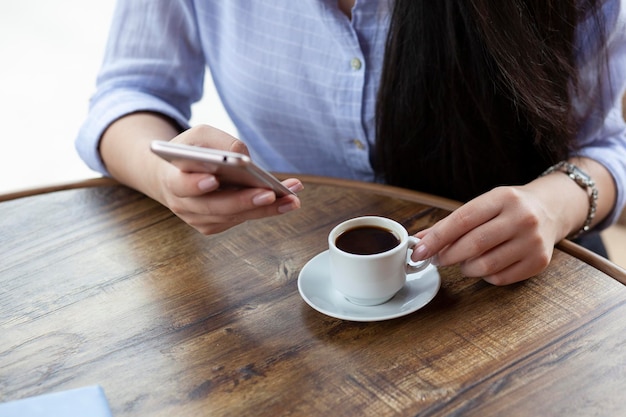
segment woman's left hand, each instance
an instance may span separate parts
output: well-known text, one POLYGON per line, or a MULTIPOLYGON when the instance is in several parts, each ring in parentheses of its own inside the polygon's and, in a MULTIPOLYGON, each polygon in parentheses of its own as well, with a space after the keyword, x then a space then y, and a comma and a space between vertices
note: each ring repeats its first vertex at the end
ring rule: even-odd
MULTIPOLYGON (((432 256, 435 264, 443 266, 460 263, 462 273, 471 277, 481 277, 494 285, 505 285, 529 278, 543 271, 551 260, 554 244, 582 227, 589 212, 589 195, 579 185, 563 172, 556 171, 548 175, 542 176, 522 186, 498 187, 468 202, 430 228, 415 234, 423 240, 415 247, 412 257, 415 262, 432 256)), ((569 161, 583 169, 595 181, 598 191, 597 209, 591 227, 595 226, 614 209, 616 198, 616 187, 612 176, 606 168, 596 161, 586 158, 574 158, 569 161)))
POLYGON ((465 204, 431 227, 416 234, 421 241, 414 251, 413 258, 417 260, 433 256, 433 263, 443 266, 459 263, 463 274, 470 277, 480 277, 495 285, 505 285, 526 279, 539 273, 545 269, 551 260, 554 244, 566 234, 560 222, 558 208, 548 206, 548 202, 541 198, 528 185, 519 187, 498 187, 465 204))

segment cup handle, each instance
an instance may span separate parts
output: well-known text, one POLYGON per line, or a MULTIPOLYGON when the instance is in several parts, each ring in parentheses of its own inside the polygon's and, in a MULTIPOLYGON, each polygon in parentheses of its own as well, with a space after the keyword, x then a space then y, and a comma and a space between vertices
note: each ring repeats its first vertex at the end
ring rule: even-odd
POLYGON ((430 265, 430 258, 425 259, 421 261, 415 262, 410 259, 410 255, 412 252, 412 250, 417 244, 421 240, 413 236, 409 236, 409 249, 407 252, 407 259, 406 270, 407 274, 410 274, 422 271, 423 270, 430 265))

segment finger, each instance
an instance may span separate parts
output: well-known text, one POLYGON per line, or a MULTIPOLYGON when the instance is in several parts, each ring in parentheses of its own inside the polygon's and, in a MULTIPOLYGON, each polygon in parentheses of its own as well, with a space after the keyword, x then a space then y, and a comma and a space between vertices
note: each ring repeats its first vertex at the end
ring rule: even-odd
MULTIPOLYGON (((441 220, 431 227, 423 230, 414 235, 421 240, 415 247, 411 257, 413 261, 418 261, 436 256, 438 265, 445 265, 461 261, 465 259, 469 256, 474 256, 480 252, 476 250, 467 253, 463 248, 472 246, 475 238, 471 235, 467 236, 468 232, 475 231, 476 227, 490 221, 497 216, 497 212, 488 213, 484 211, 482 216, 476 216, 466 217, 464 213, 458 213, 455 211, 445 218, 441 220), (454 249, 448 253, 447 258, 440 259, 442 252, 452 245, 454 249), (454 245, 460 240, 461 240, 461 245, 454 245)), ((478 236, 479 247, 488 246, 488 241, 485 237, 484 232, 479 232, 474 236, 478 236)))
POLYGON ((441 220, 429 229, 417 235, 423 239, 415 248, 413 259, 417 261, 433 256, 445 247, 451 244, 471 230, 501 215, 507 204, 511 205, 512 201, 519 200, 519 191, 511 187, 498 187, 470 201, 451 213, 448 217, 441 220))
MULTIPOLYGON (((167 163, 168 170, 166 177, 167 188, 175 196, 181 198, 199 196, 217 190, 220 184, 216 177, 207 173, 200 173, 184 172, 167 163)), ((301 181, 295 178, 290 178, 283 181, 284 185, 293 192, 297 193, 303 190, 304 186, 301 181)), ((256 205, 261 205, 270 204, 274 200, 264 203, 260 202, 256 205)))
POLYGON ((482 278, 493 285, 501 286, 519 282, 532 277, 543 271, 547 265, 546 263, 544 267, 542 263, 530 262, 524 260, 517 262, 510 265, 506 268, 496 273, 485 276, 482 278))
POLYGON ((300 199, 294 195, 290 195, 277 199, 273 191, 262 189, 245 189, 243 190, 217 190, 202 196, 185 199, 180 199, 176 212, 180 214, 197 214, 206 217, 209 221, 218 222, 237 222, 288 212, 300 207, 300 199))
POLYGON ((429 232, 431 228, 427 228, 420 231, 413 236, 418 237, 416 238, 421 239, 429 232))
POLYGON ((249 156, 249 152, 246 145, 241 141, 233 136, 219 129, 206 125, 197 125, 185 131, 171 141, 196 146, 207 147, 241 153, 249 156))
POLYGON ((461 265, 461 272, 465 275, 471 277, 483 277, 486 281, 496 285, 504 285, 526 279, 537 274, 546 268, 550 261, 552 254, 552 247, 542 247, 540 243, 533 245, 522 239, 514 239, 506 242, 490 251, 485 253, 478 257, 466 260, 461 265))
POLYGON ((297 193, 303 190, 304 186, 301 181, 295 178, 290 178, 283 181, 281 183, 291 191, 295 193, 297 193))
POLYGON ((444 266, 453 264, 477 257, 514 238, 517 230, 514 223, 498 218, 496 218, 471 230, 439 251, 437 255, 437 261, 440 266, 444 266))
MULTIPOLYGON (((255 218, 289 212, 300 207, 300 199, 292 197, 277 200, 276 195, 272 191, 264 189, 248 189, 236 190, 230 189, 216 190, 218 184, 215 178, 209 174, 198 174, 181 172, 174 168, 169 171, 169 183, 168 188, 175 197, 168 199, 168 207, 180 217, 198 214, 205 217, 204 222, 240 222, 250 218, 255 218), (275 204, 275 207, 271 207, 266 210, 257 210, 253 216, 241 216, 240 213, 275 204), (197 184, 193 181, 200 179, 197 184)), ((300 191, 304 188, 299 179, 291 178, 284 181, 283 184, 295 193, 300 191)))
POLYGON ((493 275, 522 260, 521 254, 525 251, 514 241, 509 240, 503 243, 489 251, 483 253, 478 256, 469 258, 461 262, 461 271, 465 276, 472 277, 481 277, 493 275))
POLYGON ((254 188, 238 190, 230 189, 220 189, 198 196, 179 199, 178 204, 170 208, 180 214, 196 214, 202 216, 214 218, 217 222, 220 218, 222 222, 240 222, 241 214, 259 207, 268 206, 272 204, 276 201, 276 195, 270 190, 254 188))
POLYGON ((179 217, 202 233, 207 234, 218 233, 229 228, 246 221, 256 219, 278 215, 294 210, 300 207, 300 201, 296 196, 290 195, 274 201, 271 205, 237 212, 231 212, 226 208, 220 208, 212 207, 212 211, 207 214, 201 214, 197 212, 184 212, 175 213, 179 217), (226 211, 220 214, 221 209, 226 211))
POLYGON ((203 173, 183 172, 173 165, 163 161, 165 172, 165 188, 174 196, 179 198, 199 196, 215 190, 219 187, 219 183, 216 177, 208 173, 203 173))
POLYGON ((426 256, 432 256, 437 253, 445 247, 454 242, 472 230, 496 217, 500 212, 500 207, 487 199, 483 199, 479 198, 471 201, 462 206, 440 221, 430 228, 428 232, 424 234, 418 247, 417 251, 426 256), (420 250, 420 246, 424 248, 420 250))

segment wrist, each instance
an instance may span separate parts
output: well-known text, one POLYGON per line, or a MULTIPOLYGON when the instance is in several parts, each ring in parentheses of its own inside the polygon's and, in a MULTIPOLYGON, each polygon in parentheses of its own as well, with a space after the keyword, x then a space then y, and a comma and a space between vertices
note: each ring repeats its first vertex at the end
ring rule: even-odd
MULTIPOLYGON (((570 233, 567 233, 567 238, 573 239, 589 231, 593 220, 596 214, 598 201, 598 189, 592 178, 584 171, 577 166, 567 161, 562 161, 548 168, 540 177, 563 174, 573 183, 577 185, 582 192, 586 195, 587 209, 584 220, 580 226, 570 229, 570 233)), ((557 195, 563 195, 561 192, 557 195)), ((570 183, 569 189, 572 188, 570 183)))
POLYGON ((164 119, 151 113, 134 113, 117 120, 104 132, 100 144, 100 154, 111 176, 128 186, 137 190, 162 203, 163 202, 162 181, 164 162, 150 151, 150 142, 155 139, 169 140, 178 134, 175 128, 164 119))
POLYGON ((575 231, 579 230, 582 226, 587 214, 587 199, 585 195, 577 185, 565 175, 555 172, 544 176, 540 176, 523 187, 531 192, 540 203, 543 208, 544 213, 551 226, 555 243, 565 238, 575 231))

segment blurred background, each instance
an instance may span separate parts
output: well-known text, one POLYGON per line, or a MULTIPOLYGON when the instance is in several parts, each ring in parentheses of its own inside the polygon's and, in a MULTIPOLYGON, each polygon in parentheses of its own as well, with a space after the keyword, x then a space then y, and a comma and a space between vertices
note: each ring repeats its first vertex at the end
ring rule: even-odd
MULTIPOLYGON (((0 193, 44 185, 99 176, 84 165, 76 154, 73 141, 88 109, 88 101, 94 91, 96 77, 103 55, 115 0, 82 1, 78 0, 47 1, 43 0, 21 0, 17 1, 4 1, 0 18, 0 54, 2 61, 0 68, 0 120, 2 128, 0 143, 0 193)), ((194 107, 193 123, 208 123, 232 133, 236 132, 218 99, 209 76, 204 99, 194 107)))
MULTIPOLYGON (((98 175, 87 168, 78 157, 74 148, 74 138, 87 112, 89 99, 94 91, 96 75, 102 59, 115 0, 84 1, 80 0, 62 0, 58 1, 34 0, 5 1, 0 18, 0 54, 2 61, 0 68, 0 124, 2 131, 0 142, 0 193, 90 178, 98 175)), ((206 77, 204 99, 194 106, 192 124, 208 123, 234 135, 236 131, 216 95, 210 75, 206 77)), ((611 259, 626 268, 626 219, 623 224, 603 232, 611 259)))

